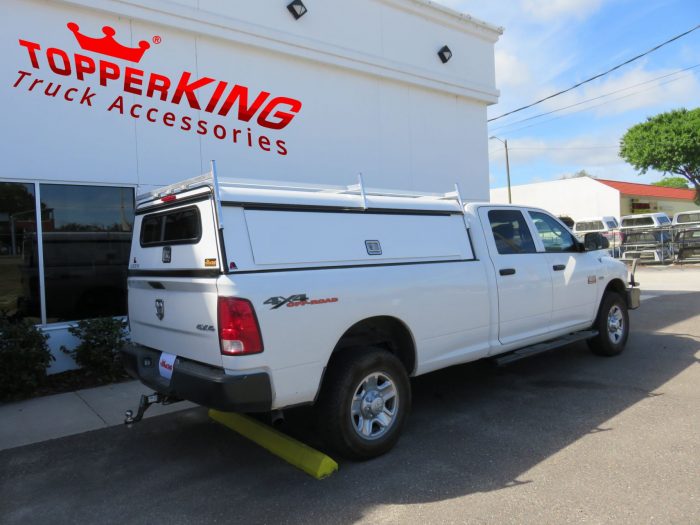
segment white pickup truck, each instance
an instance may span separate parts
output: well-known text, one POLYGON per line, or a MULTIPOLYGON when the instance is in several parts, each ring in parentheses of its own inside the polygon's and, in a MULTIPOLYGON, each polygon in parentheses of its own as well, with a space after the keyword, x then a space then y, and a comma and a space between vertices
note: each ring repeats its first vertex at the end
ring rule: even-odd
POLYGON ((251 412, 271 411, 315 403, 326 443, 346 458, 367 459, 387 452, 398 440, 411 405, 410 377, 486 357, 507 361, 585 338, 595 354, 610 356, 623 351, 629 332, 628 309, 639 307, 639 288, 629 284, 625 265, 607 256, 605 241, 597 234, 589 234, 582 245, 557 218, 540 209, 463 202, 458 191, 444 195, 372 191, 360 184, 346 188, 219 181, 213 172, 139 197, 137 205, 128 281, 131 344, 122 351, 127 371, 157 392, 142 404, 138 418, 150 402, 184 399, 219 410, 251 412))

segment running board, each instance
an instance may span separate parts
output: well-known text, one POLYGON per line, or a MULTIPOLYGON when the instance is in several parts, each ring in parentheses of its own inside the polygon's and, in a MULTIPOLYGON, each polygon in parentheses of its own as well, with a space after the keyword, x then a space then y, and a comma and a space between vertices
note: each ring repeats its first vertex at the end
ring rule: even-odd
POLYGON ((495 363, 499 366, 503 366, 527 357, 529 357, 549 351, 563 346, 594 337, 599 334, 597 330, 588 330, 570 334, 560 338, 528 346, 506 354, 494 358, 495 363))

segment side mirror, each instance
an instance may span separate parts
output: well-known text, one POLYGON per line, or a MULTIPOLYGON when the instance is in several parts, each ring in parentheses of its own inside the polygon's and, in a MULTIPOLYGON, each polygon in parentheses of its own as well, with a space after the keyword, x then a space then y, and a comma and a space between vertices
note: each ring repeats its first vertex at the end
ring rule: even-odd
POLYGON ((599 233, 597 232, 593 232, 585 234, 584 239, 584 247, 585 251, 594 251, 601 250, 609 248, 609 240, 599 233))

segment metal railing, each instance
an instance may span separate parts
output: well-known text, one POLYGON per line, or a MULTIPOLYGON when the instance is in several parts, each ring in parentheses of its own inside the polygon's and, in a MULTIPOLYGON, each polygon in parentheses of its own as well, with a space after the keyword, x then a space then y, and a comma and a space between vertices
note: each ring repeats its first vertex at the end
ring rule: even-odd
MULTIPOLYGON (((617 229, 601 232, 610 242, 609 252, 612 257, 623 260, 638 260, 640 264, 651 263, 664 264, 690 262, 700 262, 700 224, 672 226, 660 228, 631 228, 617 229)), ((585 232, 576 232, 582 237, 585 232)))

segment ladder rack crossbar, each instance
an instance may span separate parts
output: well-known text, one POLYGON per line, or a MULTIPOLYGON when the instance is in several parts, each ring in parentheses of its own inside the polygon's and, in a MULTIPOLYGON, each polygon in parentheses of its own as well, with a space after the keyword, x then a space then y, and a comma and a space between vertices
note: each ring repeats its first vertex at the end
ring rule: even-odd
POLYGON ((290 183, 279 181, 258 181, 250 179, 231 179, 216 177, 213 171, 209 171, 201 175, 138 195, 136 199, 139 202, 156 199, 172 193, 186 191, 201 187, 208 186, 220 193, 221 189, 232 188, 322 193, 332 195, 354 195, 359 196, 361 201, 358 207, 367 207, 367 197, 411 198, 417 201, 426 200, 436 200, 455 201, 463 211, 464 203, 460 194, 458 185, 455 185, 455 190, 447 193, 437 193, 395 190, 365 187, 360 176, 356 184, 344 186, 336 186, 308 183, 290 183))

